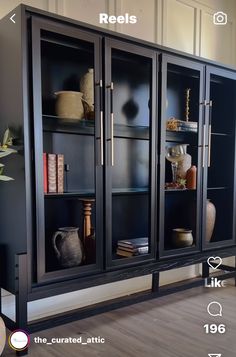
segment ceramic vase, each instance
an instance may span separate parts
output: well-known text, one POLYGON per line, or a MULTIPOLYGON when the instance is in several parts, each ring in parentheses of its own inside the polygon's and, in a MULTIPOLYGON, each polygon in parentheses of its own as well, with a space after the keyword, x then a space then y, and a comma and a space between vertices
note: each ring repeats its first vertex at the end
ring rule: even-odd
POLYGON ((189 189, 195 190, 197 186, 197 170, 196 166, 192 165, 194 166, 189 167, 191 168, 187 170, 186 177, 186 188, 189 189))
POLYGON ((4 349, 6 341, 6 329, 5 324, 2 318, 0 316, 0 354, 1 356, 4 349))
POLYGON ((208 199, 207 198, 206 209, 206 242, 208 242, 209 243, 212 237, 213 232, 215 224, 216 216, 216 209, 214 204, 208 199))
POLYGON ((80 83, 80 90, 83 94, 83 99, 86 101, 85 106, 85 110, 88 116, 89 111, 90 112, 94 112, 94 70, 93 68, 89 68, 87 73, 81 78, 80 83), (87 106, 86 104, 87 102, 87 106))
POLYGON ((177 179, 186 179, 186 175, 188 170, 191 168, 192 161, 192 157, 187 152, 187 144, 183 144, 184 150, 184 154, 183 158, 179 161, 178 160, 177 175, 177 179))
POLYGON ((83 246, 78 234, 78 228, 74 227, 62 227, 58 231, 54 233, 52 240, 53 248, 60 266, 67 268, 79 265, 83 262, 83 253, 84 251, 83 246))

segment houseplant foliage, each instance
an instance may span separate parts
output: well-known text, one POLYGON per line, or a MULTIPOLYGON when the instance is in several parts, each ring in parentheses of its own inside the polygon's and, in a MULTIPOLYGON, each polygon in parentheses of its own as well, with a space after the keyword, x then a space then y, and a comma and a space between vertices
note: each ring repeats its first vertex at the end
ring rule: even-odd
MULTIPOLYGON (((12 137, 9 129, 7 129, 4 134, 2 144, 0 144, 0 158, 6 157, 7 156, 13 153, 16 153, 17 151, 9 147, 10 146, 12 145, 12 137)), ((3 181, 9 181, 14 180, 13 178, 3 175, 4 167, 5 165, 1 163, 0 164, 0 180, 3 181)))

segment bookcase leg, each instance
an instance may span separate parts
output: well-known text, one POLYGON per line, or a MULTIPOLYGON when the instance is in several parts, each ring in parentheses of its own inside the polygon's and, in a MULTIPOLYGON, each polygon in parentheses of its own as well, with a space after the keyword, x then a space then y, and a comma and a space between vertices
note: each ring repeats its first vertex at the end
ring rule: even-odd
MULTIPOLYGON (((236 255, 235 257, 235 270, 236 268, 236 255)), ((234 279, 235 281, 235 287, 236 285, 236 274, 234 279)))
POLYGON ((209 266, 207 262, 203 262, 202 265, 202 277, 204 278, 208 278, 209 276, 209 266))
POLYGON ((158 292, 159 290, 159 283, 160 273, 158 272, 154 272, 152 275, 152 292, 158 292))
MULTIPOLYGON (((15 277, 16 281, 16 306, 15 304, 16 310, 16 329, 20 329, 28 333, 27 328, 27 324, 28 320, 27 315, 27 301, 28 287, 27 282, 28 284, 27 265, 27 255, 25 254, 18 254, 15 259, 15 263, 16 273, 15 277)), ((16 354, 18 356, 24 356, 28 354, 28 349, 26 349, 22 351, 17 351, 16 354)))

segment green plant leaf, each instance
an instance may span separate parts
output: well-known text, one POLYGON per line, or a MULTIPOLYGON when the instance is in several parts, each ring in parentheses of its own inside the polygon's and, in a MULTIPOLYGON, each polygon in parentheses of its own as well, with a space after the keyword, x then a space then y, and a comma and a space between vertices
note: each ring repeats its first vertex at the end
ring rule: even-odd
POLYGON ((7 145, 8 142, 10 138, 10 132, 9 127, 5 132, 3 138, 3 145, 7 145))
POLYGON ((4 148, 0 147, 0 158, 7 156, 13 153, 17 153, 17 151, 13 149, 8 148, 4 148))
POLYGON ((1 163, 0 164, 0 168, 4 167, 5 165, 1 163))
POLYGON ((15 179, 12 178, 4 175, 0 175, 0 181, 11 181, 15 179))

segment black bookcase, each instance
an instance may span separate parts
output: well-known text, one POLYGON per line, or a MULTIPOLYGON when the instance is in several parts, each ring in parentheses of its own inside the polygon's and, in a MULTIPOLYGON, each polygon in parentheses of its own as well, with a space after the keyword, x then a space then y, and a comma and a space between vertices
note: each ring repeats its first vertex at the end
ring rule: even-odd
MULTIPOLYGON (((7 272, 1 279, 1 287, 16 295, 16 324, 7 320, 9 326, 27 328, 34 331, 47 326, 48 322, 39 321, 30 327, 27 320, 27 302, 42 298, 125 279, 152 274, 153 282, 151 291, 96 306, 51 319, 51 324, 71 320, 163 294, 159 288, 159 272, 198 263, 203 263, 203 276, 208 277, 207 258, 219 254, 222 258, 235 255, 235 120, 236 73, 235 69, 125 36, 57 16, 22 5, 16 9, 16 24, 10 23, 8 15, 0 23, 1 42, 0 73, 2 90, 0 97, 0 135, 9 127, 16 138, 13 143, 19 152, 4 159, 8 175, 14 177, 14 181, 0 184, 0 203, 3 208, 0 217, 1 234, 0 238, 2 271, 7 272), (92 261, 68 268, 59 265, 52 244, 52 236, 60 227, 77 227, 82 238, 84 200, 90 200, 91 223, 95 233, 95 253, 92 261), (57 116, 55 108, 55 91, 80 91, 80 80, 90 67, 94 71, 94 117, 85 117, 75 120, 57 116), (166 158, 166 146, 187 144, 187 151, 197 169, 196 189, 172 189, 166 184, 172 181, 170 163, 166 158), (63 193, 44 193, 44 167, 43 156, 44 152, 64 155, 66 170, 64 174, 65 184, 63 193), (119 241, 146 237, 148 243, 145 254, 123 256, 117 255, 119 241), (189 131, 167 130, 167 120, 172 117, 185 121, 186 89, 190 89, 189 120, 197 123, 197 130, 189 131), (193 233, 193 243, 190 247, 175 247, 172 240, 173 230, 180 227, 187 228, 193 233), (216 211, 215 225, 210 242, 206 240, 207 205, 208 199, 214 204, 216 211)), ((200 279, 187 285, 168 287, 169 292, 203 283, 200 279)), ((224 278, 235 276, 235 271, 232 267, 224 278)))

